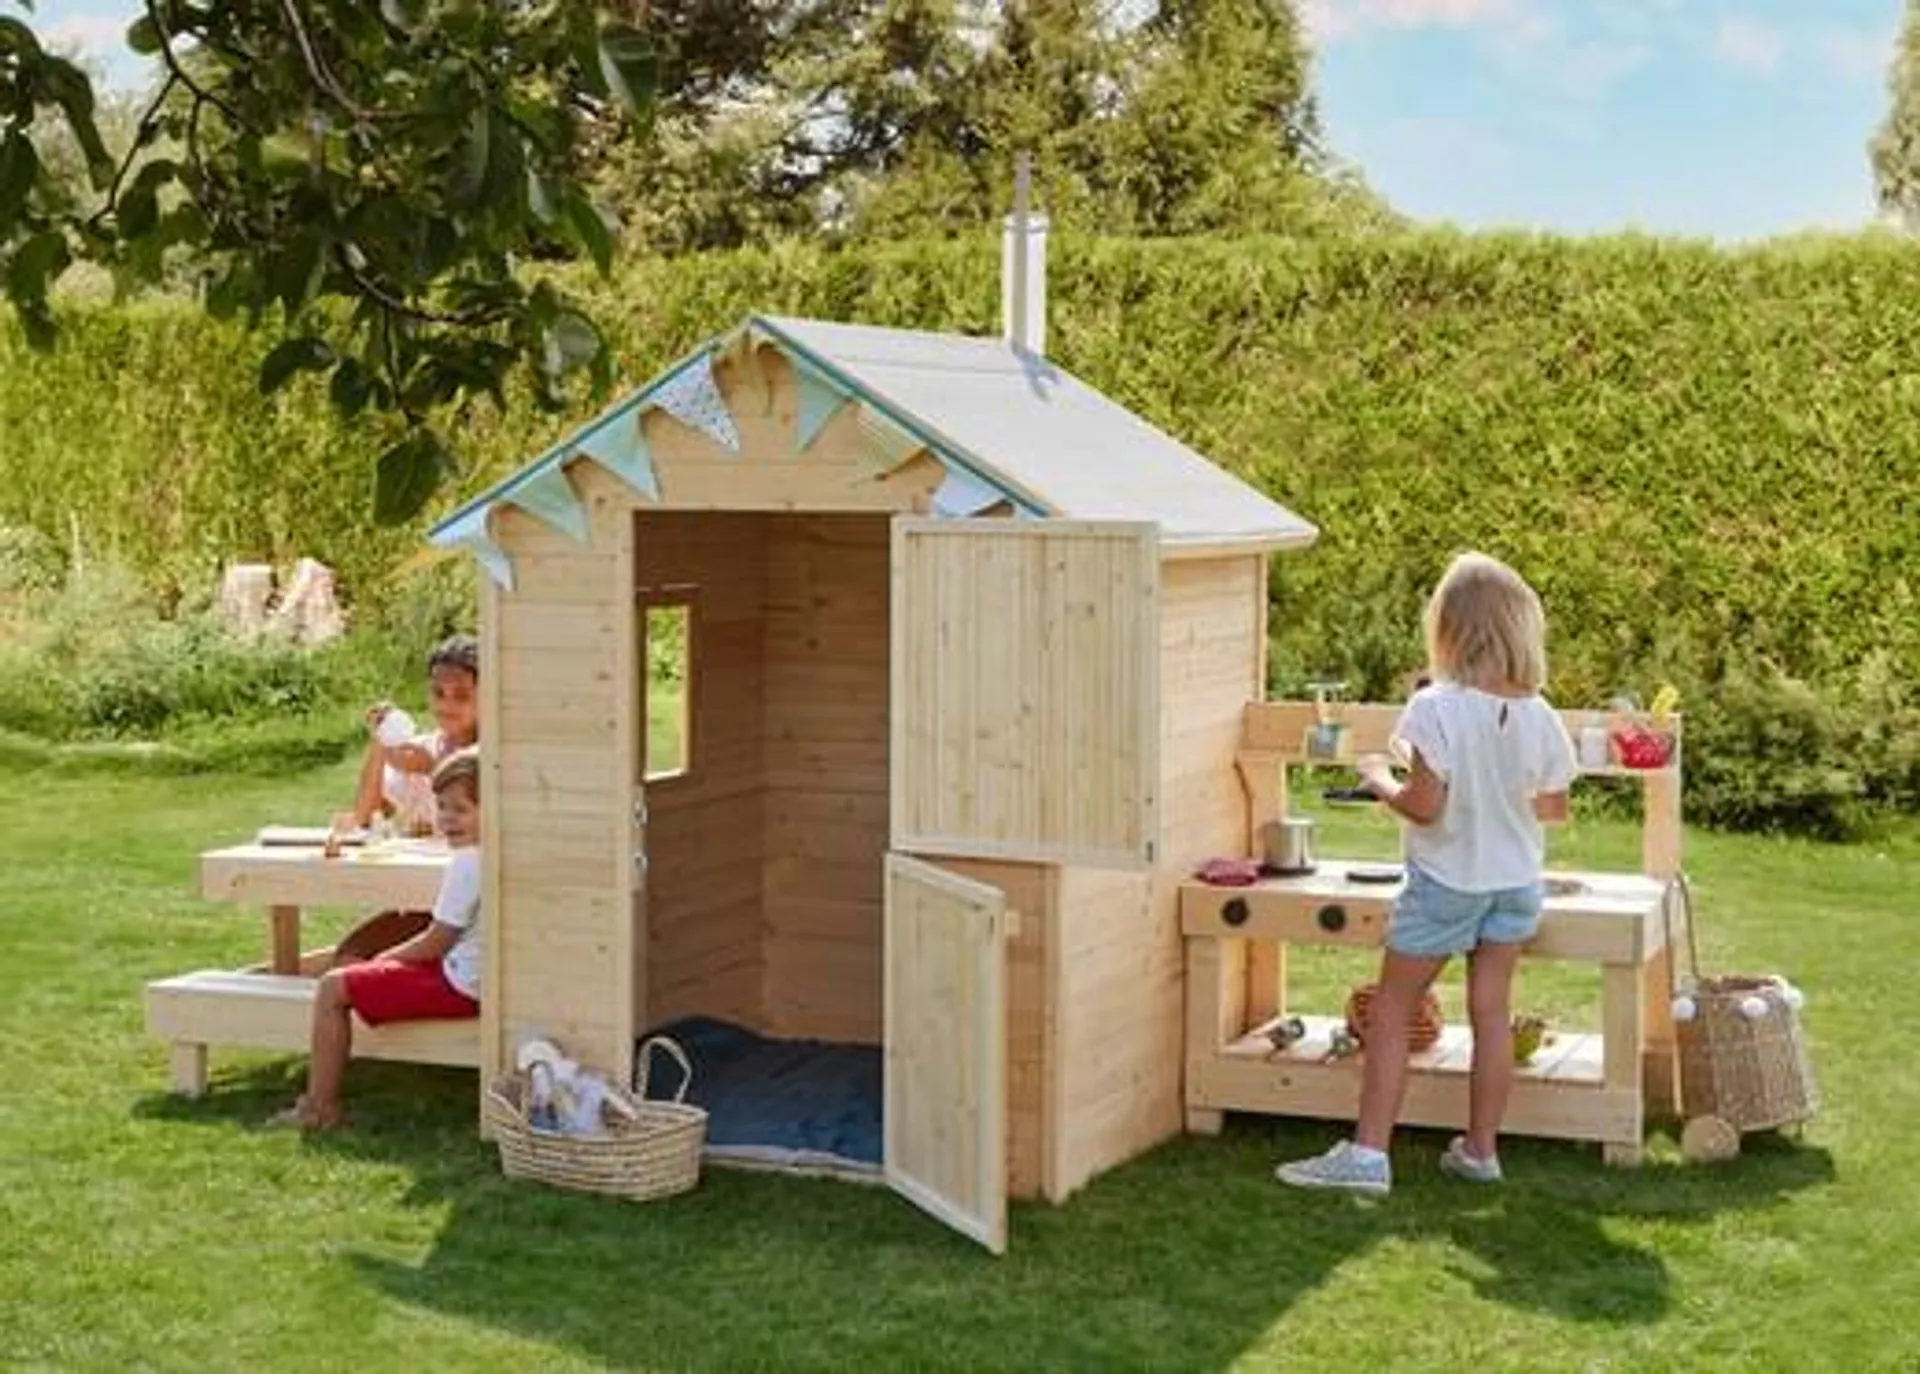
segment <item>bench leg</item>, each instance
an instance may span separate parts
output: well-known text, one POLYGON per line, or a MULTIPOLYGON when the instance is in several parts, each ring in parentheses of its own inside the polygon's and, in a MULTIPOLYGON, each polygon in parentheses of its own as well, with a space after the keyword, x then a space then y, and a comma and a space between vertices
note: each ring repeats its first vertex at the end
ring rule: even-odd
POLYGON ((1638 1142, 1625 1143, 1619 1142, 1603 1143, 1603 1163, 1609 1167, 1620 1168, 1638 1168, 1645 1162, 1645 1146, 1638 1142))
POLYGON ((271 936, 271 963, 274 974, 296 974, 300 972, 301 956, 300 943, 301 909, 296 906, 270 906, 271 936))
POLYGON ((176 1043, 170 1047, 170 1059, 172 1086, 175 1092, 190 1098, 198 1098, 205 1095, 208 1081, 207 1048, 204 1044, 176 1043))
POLYGON ((1186 1131, 1191 1134, 1204 1135, 1219 1135, 1224 1127, 1224 1111, 1205 1108, 1188 1107, 1185 1111, 1186 1131))

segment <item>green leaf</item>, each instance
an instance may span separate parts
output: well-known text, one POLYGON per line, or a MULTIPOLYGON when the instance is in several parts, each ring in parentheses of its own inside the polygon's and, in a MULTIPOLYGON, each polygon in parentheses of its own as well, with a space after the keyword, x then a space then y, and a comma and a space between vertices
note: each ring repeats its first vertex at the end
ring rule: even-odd
POLYGON ((604 346, 602 337, 592 321, 578 311, 564 308, 556 315, 550 328, 550 333, 560 361, 560 371, 570 370, 592 363, 604 346))
POLYGON ((374 376, 357 357, 347 356, 342 358, 333 373, 329 387, 330 400, 342 418, 353 419, 365 408, 372 396, 374 376))
POLYGON ((374 500, 375 521, 381 526, 395 526, 409 521, 422 510, 437 488, 450 465, 450 456, 439 436, 432 430, 422 427, 414 430, 379 456, 376 468, 374 500))
POLYGON ((415 5, 406 0, 380 0, 380 12, 383 19, 391 28, 403 33, 411 33, 418 21, 418 17, 415 5))
POLYGON ((564 203, 567 220, 579 242, 592 259, 601 275, 606 276, 610 271, 614 249, 613 234, 599 208, 582 192, 576 190, 569 193, 564 203))
POLYGON ((491 122, 489 108, 482 106, 474 111, 469 122, 466 136, 462 144, 450 196, 457 205, 472 206, 480 203, 485 193, 489 163, 491 122))
POLYGON ((0 234, 4 232, 24 209, 39 176, 40 166, 38 156, 31 142, 23 132, 14 131, 0 145, 0 234))
POLYGON ((157 226, 159 218, 158 200, 152 190, 136 185, 123 194, 118 204, 117 223, 121 235, 128 239, 143 239, 157 226))
POLYGON ((658 65, 651 41, 640 30, 624 25, 610 25, 601 32, 598 50, 598 67, 609 93, 627 112, 634 113, 651 104, 657 80, 658 65))
POLYGON ((7 289, 16 306, 24 308, 32 302, 44 302, 48 286, 71 263, 71 255, 64 236, 56 230, 44 230, 28 238, 14 253, 7 269, 7 289))
POLYGON ((271 395, 282 387, 298 372, 323 370, 333 365, 337 356, 332 348, 322 340, 309 336, 298 336, 283 341, 272 350, 262 362, 257 381, 260 394, 271 395))
POLYGON ((527 170, 527 205, 535 220, 543 225, 552 223, 556 214, 556 207, 551 189, 537 168, 530 165, 527 170))
POLYGON ((318 286, 325 244, 319 232, 299 234, 267 263, 267 282, 272 295, 279 300, 289 316, 297 315, 312 298, 318 286))
POLYGON ((126 43, 134 53, 150 56, 162 51, 163 43, 160 31, 149 16, 141 16, 130 25, 126 34, 126 43))

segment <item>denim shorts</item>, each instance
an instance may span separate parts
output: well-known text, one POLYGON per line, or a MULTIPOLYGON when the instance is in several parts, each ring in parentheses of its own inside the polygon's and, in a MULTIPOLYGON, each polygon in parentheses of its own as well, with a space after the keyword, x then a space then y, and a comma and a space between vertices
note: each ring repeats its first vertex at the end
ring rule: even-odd
POLYGON ((1437 958, 1465 953, 1481 944, 1522 944, 1532 939, 1538 928, 1542 905, 1542 886, 1537 882, 1524 887, 1478 893, 1461 892, 1441 884, 1418 865, 1408 863, 1406 884, 1392 909, 1386 943, 1391 951, 1414 957, 1437 958))

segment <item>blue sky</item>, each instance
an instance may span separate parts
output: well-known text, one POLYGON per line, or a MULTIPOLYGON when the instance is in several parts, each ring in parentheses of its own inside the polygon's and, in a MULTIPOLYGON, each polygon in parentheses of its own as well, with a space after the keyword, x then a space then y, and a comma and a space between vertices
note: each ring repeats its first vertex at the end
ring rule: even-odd
MULTIPOLYGON (((1803 230, 1854 228, 1873 220, 1874 206, 1865 146, 1886 106, 1885 77, 1903 0, 1299 0, 1317 50, 1317 82, 1330 143, 1394 204, 1409 215, 1477 227, 1516 226, 1582 233, 1631 228, 1738 240, 1803 230)), ((119 82, 139 82, 143 73, 119 36, 137 7, 125 0, 40 0, 37 24, 100 57, 119 82)))

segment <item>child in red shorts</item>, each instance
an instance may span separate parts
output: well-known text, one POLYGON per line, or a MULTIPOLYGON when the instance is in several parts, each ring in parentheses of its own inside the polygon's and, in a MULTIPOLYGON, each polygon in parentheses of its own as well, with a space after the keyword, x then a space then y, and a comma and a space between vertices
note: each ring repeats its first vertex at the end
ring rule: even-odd
POLYGON ((445 758, 431 775, 441 829, 453 851, 426 930, 369 960, 331 969, 319 978, 314 1005, 308 1087, 296 1104, 275 1116, 271 1124, 321 1131, 345 1125, 339 1094, 351 1049, 354 1013, 371 1026, 395 1021, 474 1018, 479 1014, 480 801, 477 749, 467 748, 445 758))

